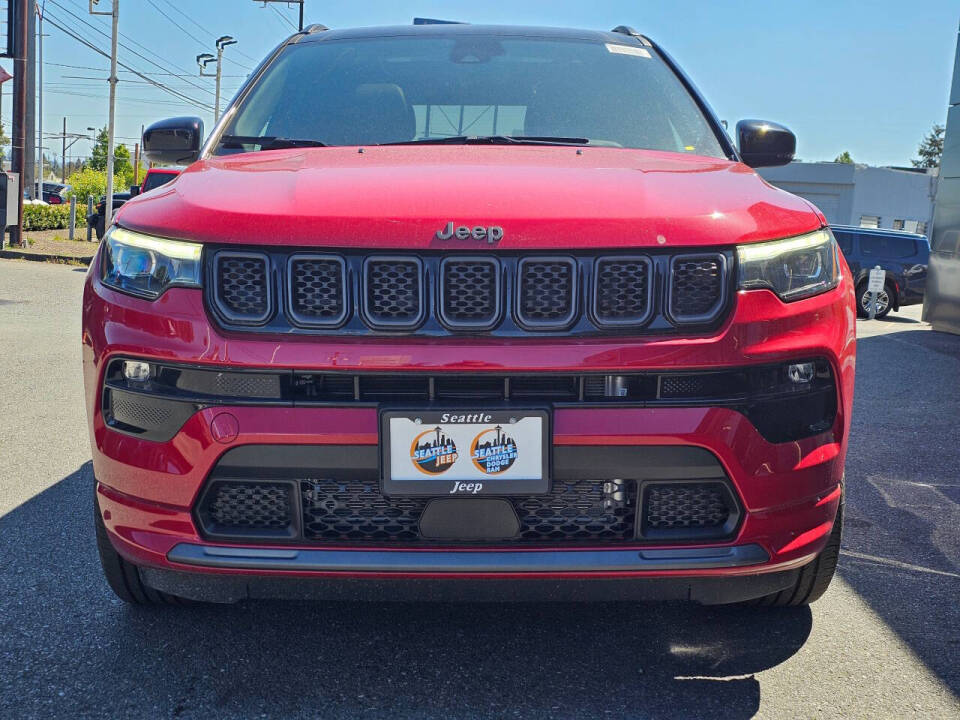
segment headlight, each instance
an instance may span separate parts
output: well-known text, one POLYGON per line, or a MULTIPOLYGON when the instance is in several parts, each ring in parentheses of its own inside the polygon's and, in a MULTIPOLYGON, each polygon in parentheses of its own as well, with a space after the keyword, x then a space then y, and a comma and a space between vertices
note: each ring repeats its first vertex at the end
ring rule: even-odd
POLYGON ((739 289, 768 288, 785 301, 791 301, 820 294, 836 287, 840 279, 835 240, 829 230, 824 229, 815 232, 782 240, 739 246, 737 250, 739 262, 739 289))
POLYGON ((117 227, 112 227, 105 237, 102 283, 118 290, 149 299, 156 299, 168 288, 174 286, 199 287, 201 282, 201 255, 202 245, 149 236, 133 232, 117 227))

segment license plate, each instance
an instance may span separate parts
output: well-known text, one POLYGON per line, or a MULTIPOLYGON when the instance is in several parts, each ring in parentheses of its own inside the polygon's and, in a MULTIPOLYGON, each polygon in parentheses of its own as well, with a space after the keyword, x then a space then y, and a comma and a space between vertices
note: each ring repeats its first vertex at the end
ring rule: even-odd
POLYGON ((380 430, 382 491, 387 495, 474 496, 487 495, 532 495, 548 493, 549 413, 545 410, 471 410, 385 411, 381 413, 380 430))

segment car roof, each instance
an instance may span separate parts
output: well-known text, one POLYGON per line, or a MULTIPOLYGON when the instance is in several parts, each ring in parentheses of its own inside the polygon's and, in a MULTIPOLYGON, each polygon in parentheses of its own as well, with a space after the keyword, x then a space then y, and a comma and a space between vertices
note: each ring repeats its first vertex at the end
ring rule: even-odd
POLYGON ((864 233, 912 237, 913 238, 926 238, 926 235, 919 233, 914 233, 902 230, 896 230, 888 228, 872 228, 848 225, 831 224, 830 229, 851 232, 860 232, 864 233))
POLYGON ((642 36, 636 35, 626 29, 621 32, 535 26, 487 25, 476 25, 461 23, 439 23, 433 24, 404 25, 335 29, 316 31, 307 28, 302 35, 294 36, 294 42, 317 42, 350 39, 362 39, 382 37, 423 36, 466 36, 495 35, 501 37, 529 37, 588 40, 598 42, 611 42, 623 44, 643 43, 642 36))

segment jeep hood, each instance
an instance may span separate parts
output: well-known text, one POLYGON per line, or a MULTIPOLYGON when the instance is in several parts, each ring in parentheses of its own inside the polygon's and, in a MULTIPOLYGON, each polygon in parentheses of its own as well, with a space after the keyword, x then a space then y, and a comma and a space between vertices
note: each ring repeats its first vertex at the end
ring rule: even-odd
POLYGON ((172 182, 124 205, 116 219, 123 227, 168 237, 215 243, 457 250, 491 248, 486 240, 437 239, 436 232, 451 222, 456 226, 501 226, 504 234, 496 249, 535 249, 713 246, 758 241, 802 233, 820 227, 823 218, 807 201, 770 186, 747 166, 726 160, 662 152, 607 148, 542 146, 419 146, 343 147, 282 150, 209 158, 194 164, 172 182))

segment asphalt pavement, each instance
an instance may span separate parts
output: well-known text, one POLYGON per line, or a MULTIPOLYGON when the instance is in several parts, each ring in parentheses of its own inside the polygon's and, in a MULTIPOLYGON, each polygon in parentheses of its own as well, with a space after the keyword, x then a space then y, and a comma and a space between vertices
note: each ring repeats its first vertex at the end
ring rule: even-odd
POLYGON ((148 717, 153 718, 432 718, 527 717, 736 718, 958 718, 960 705, 960 338, 932 332, 920 319, 919 307, 860 324, 854 425, 847 465, 847 519, 838 577, 824 598, 812 607, 764 612, 678 604, 562 604, 496 605, 255 603, 189 608, 130 608, 114 598, 102 579, 93 541, 91 471, 81 389, 79 316, 83 268, 0 259, 0 718, 148 717))

